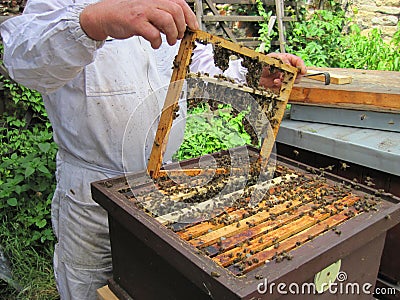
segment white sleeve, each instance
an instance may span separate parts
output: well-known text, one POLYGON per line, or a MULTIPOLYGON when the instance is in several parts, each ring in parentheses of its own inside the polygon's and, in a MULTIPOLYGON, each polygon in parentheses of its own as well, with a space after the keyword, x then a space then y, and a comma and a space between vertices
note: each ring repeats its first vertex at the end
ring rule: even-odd
POLYGON ((200 43, 196 43, 196 47, 193 51, 193 57, 192 62, 190 66, 190 71, 193 73, 201 72, 199 73, 208 73, 212 77, 215 75, 223 74, 226 77, 230 78, 234 80, 238 83, 245 83, 246 79, 247 69, 241 65, 242 59, 230 59, 228 69, 222 72, 222 70, 215 65, 213 48, 211 43, 204 45, 200 43))
POLYGON ((200 43, 196 43, 196 47, 194 48, 193 53, 192 61, 190 67, 190 71, 193 73, 201 72, 202 74, 207 73, 212 77, 215 75, 222 74, 222 70, 215 66, 214 61, 214 55, 212 46, 211 42, 205 45, 200 43))
POLYGON ((229 63, 228 69, 224 71, 223 75, 234 80, 237 83, 243 84, 246 83, 246 75, 248 71, 247 68, 243 67, 242 64, 242 59, 235 58, 235 59, 230 58, 229 63))
POLYGON ((86 36, 80 26, 79 19, 80 12, 89 4, 73 4, 73 1, 32 1, 29 2, 23 14, 12 18, 3 23, 0 28, 4 46, 4 63, 12 78, 23 85, 43 93, 52 92, 74 78, 85 66, 93 61, 97 49, 102 46, 103 42, 95 41, 86 36))

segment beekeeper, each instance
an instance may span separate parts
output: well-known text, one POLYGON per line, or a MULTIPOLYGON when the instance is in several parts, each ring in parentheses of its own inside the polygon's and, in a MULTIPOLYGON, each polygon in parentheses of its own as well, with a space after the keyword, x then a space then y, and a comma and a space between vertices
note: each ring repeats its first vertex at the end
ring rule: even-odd
MULTIPOLYGON (((199 28, 195 16, 184 0, 105 0, 98 2, 94 0, 29 0, 24 13, 3 23, 1 29, 4 46, 4 62, 12 78, 24 86, 37 90, 42 94, 46 109, 54 131, 54 139, 58 146, 56 179, 57 185, 52 204, 52 225, 58 241, 54 254, 54 268, 57 287, 62 299, 96 299, 96 290, 112 277, 111 255, 106 212, 91 199, 90 182, 122 174, 124 167, 122 160, 122 144, 128 120, 133 124, 134 139, 129 143, 131 167, 129 171, 144 170, 152 143, 152 131, 162 108, 164 98, 152 96, 156 91, 168 84, 173 60, 178 48, 178 40, 183 37, 186 26, 194 30, 199 28)), ((299 58, 288 54, 280 57, 286 62, 301 68, 305 74, 304 62, 299 58)), ((209 55, 206 48, 199 47, 196 64, 208 66, 209 55)), ((170 153, 178 147, 183 129, 176 126, 175 140, 168 145, 170 153)), ((279 84, 279 79, 273 79, 271 84, 279 84)))

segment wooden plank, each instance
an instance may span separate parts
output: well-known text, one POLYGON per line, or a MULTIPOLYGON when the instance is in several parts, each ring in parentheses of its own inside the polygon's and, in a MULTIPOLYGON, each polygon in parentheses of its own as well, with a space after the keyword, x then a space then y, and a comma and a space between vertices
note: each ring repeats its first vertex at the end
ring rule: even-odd
MULTIPOLYGON (((216 230, 225 226, 223 223, 219 223, 219 222, 214 223, 209 221, 206 221, 192 226, 185 230, 177 233, 181 238, 185 240, 189 240, 200 236, 203 235, 208 232, 216 230)), ((243 215, 247 214, 248 212, 244 209, 235 210, 232 208, 228 209, 227 210, 230 219, 234 220, 237 219, 239 220, 243 218, 243 215)))
POLYGON ((100 287, 97 291, 98 300, 119 300, 119 298, 117 298, 113 292, 109 289, 108 285, 106 285, 101 288, 100 287))
POLYGON ((260 16, 253 16, 233 15, 221 15, 215 16, 217 15, 212 16, 210 15, 206 15, 204 16, 203 17, 203 21, 206 22, 219 22, 223 21, 230 22, 239 22, 237 21, 244 22, 260 22, 264 21, 264 18, 260 16))
POLYGON ((225 174, 229 173, 229 170, 222 168, 217 168, 215 169, 178 169, 180 170, 174 169, 161 170, 159 171, 159 175, 160 177, 169 176, 176 176, 184 174, 187 176, 191 177, 201 175, 211 174, 212 175, 221 174, 225 174))
POLYGON ((203 12, 203 1, 201 0, 194 0, 194 8, 196 16, 197 21, 198 21, 200 31, 201 30, 203 30, 203 24, 202 20, 203 12))
MULTIPOLYGON (((230 22, 263 22, 265 21, 263 17, 259 16, 253 16, 233 15, 212 15, 214 16, 208 15, 206 15, 202 18, 204 22, 223 22, 221 21, 230 22)), ((282 17, 282 21, 293 21, 295 20, 291 17, 282 17)))
POLYGON ((277 19, 278 29, 279 39, 280 51, 281 53, 285 53, 286 52, 285 48, 286 46, 285 33, 285 27, 283 23, 284 13, 284 9, 283 0, 275 0, 275 4, 277 19))
MULTIPOLYGON (((223 22, 221 22, 219 23, 224 31, 230 39, 234 42, 236 42, 236 39, 233 33, 229 27, 223 22)), ((214 5, 211 0, 205 0, 207 4, 211 10, 214 15, 220 16, 219 12, 214 5)), ((205 23, 207 21, 203 18, 206 16, 203 16, 202 18, 205 23)))
MULTIPOLYGON (((342 75, 329 72, 330 76, 330 83, 333 84, 350 84, 352 81, 352 76, 348 75, 342 75)), ((325 82, 325 76, 323 75, 317 75, 309 77, 311 79, 320 81, 325 82)), ((307 75, 317 74, 321 72, 321 71, 316 70, 312 70, 308 69, 307 71, 307 75)))
MULTIPOLYGON (((188 208, 184 208, 178 211, 173 212, 156 218, 157 221, 164 225, 168 224, 170 222, 178 222, 180 219, 191 211, 207 211, 211 209, 209 208, 215 207, 215 204, 223 204, 228 200, 233 201, 239 197, 243 194, 243 190, 239 190, 222 196, 218 195, 218 196, 205 201, 200 203, 194 204, 188 208)), ((269 181, 264 182, 256 186, 259 191, 268 190, 273 186, 281 182, 283 178, 275 178, 269 181)), ((190 198, 195 193, 187 193, 189 194, 175 195, 175 197, 186 198, 190 198)), ((227 205, 222 207, 218 207, 218 210, 213 211, 214 216, 219 214, 219 213, 227 208, 227 205)), ((290 180, 291 177, 296 178, 297 176, 293 174, 289 174, 284 177, 286 180, 290 180)), ((207 191, 207 186, 202 188, 198 189, 198 191, 207 191)), ((142 204, 145 206, 145 203, 142 204)))
POLYGON ((289 208, 288 212, 282 213, 272 220, 272 219, 266 221, 258 225, 251 227, 246 227, 246 229, 220 241, 206 248, 210 256, 212 256, 222 251, 226 251, 231 249, 240 243, 244 243, 250 240, 254 240, 259 238, 263 239, 262 236, 273 230, 275 230, 279 227, 287 224, 290 222, 294 221, 307 213, 308 213, 319 206, 312 203, 308 203, 299 207, 293 206, 297 203, 293 203, 294 205, 289 208), (288 213, 290 209, 292 209, 295 208, 294 212, 288 213))
MULTIPOLYGON (((236 4, 251 5, 255 5, 257 1, 253 0, 213 0, 212 2, 216 4, 236 4)), ((265 6, 274 6, 275 4, 274 0, 267 0, 263 2, 267 5, 265 6)), ((297 3, 295 2, 297 1, 285 1, 285 5, 295 7, 297 3)), ((186 0, 186 2, 191 3, 192 3, 196 0, 186 0)))
POLYGON ((316 70, 331 72, 338 75, 351 76, 353 79, 350 84, 340 85, 324 85, 305 77, 301 82, 293 87, 290 96, 289 102, 333 107, 341 107, 377 111, 400 112, 400 72, 386 71, 365 70, 330 68, 312 68, 316 70))
MULTIPOLYGON (((221 81, 219 78, 215 77, 211 77, 203 75, 200 75, 196 73, 189 73, 186 78, 199 78, 203 81, 212 83, 217 84, 220 86, 222 86, 242 91, 247 93, 251 93, 257 95, 265 95, 269 92, 259 90, 255 90, 247 86, 245 86, 241 84, 234 83, 227 81, 221 81)), ((285 99, 281 97, 278 96, 273 99, 277 101, 285 102, 285 99)))
MULTIPOLYGON (((189 242, 196 247, 203 248, 208 246, 217 242, 221 237, 226 238, 230 237, 248 229, 250 223, 253 226, 257 225, 266 221, 273 215, 277 215, 282 214, 291 210, 295 207, 297 207, 304 203, 304 201, 309 201, 311 198, 304 194, 303 199, 297 199, 292 201, 290 206, 285 202, 281 204, 276 205, 268 210, 262 211, 256 214, 243 219, 234 224, 229 225, 208 233, 204 235, 194 239, 189 242)), ((277 197, 273 195, 269 199, 280 199, 283 197, 277 197)), ((299 192, 303 189, 300 188, 295 190, 299 192)))

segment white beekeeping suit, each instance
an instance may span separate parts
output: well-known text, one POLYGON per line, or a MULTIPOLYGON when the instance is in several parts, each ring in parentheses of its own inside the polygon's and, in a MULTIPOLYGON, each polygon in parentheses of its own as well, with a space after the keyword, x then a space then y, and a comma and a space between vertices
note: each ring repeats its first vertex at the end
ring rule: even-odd
POLYGON ((93 201, 90 192, 90 182, 122 174, 123 169, 121 155, 123 134, 128 120, 133 112, 141 112, 133 115, 136 127, 135 141, 130 145, 133 168, 140 170, 145 169, 147 149, 152 141, 146 140, 150 125, 159 115, 164 99, 148 96, 169 82, 172 64, 178 45, 171 47, 164 43, 159 50, 152 49, 149 42, 140 37, 135 37, 125 40, 108 40, 104 42, 96 42, 87 37, 79 26, 79 14, 89 1, 40 1, 30 0, 27 5, 23 15, 11 19, 3 24, 1 30, 5 49, 4 62, 11 76, 20 83, 42 93, 46 108, 54 130, 54 138, 59 147, 57 158, 57 187, 52 204, 52 219, 54 231, 58 239, 54 258, 55 274, 62 299, 95 299, 95 291, 111 277, 111 257, 106 212, 93 201))
MULTIPOLYGON (((4 62, 12 78, 24 85, 42 93, 46 109, 54 130, 54 139, 60 149, 57 155, 57 185, 52 204, 52 225, 58 240, 55 250, 54 266, 57 285, 62 299, 96 299, 96 292, 112 275, 111 256, 108 230, 107 213, 91 198, 90 183, 102 179, 122 174, 124 167, 122 157, 122 144, 126 127, 129 120, 131 125, 130 136, 123 148, 130 149, 129 171, 145 170, 153 139, 158 118, 163 105, 163 93, 153 93, 169 83, 172 63, 180 44, 171 47, 165 42, 155 51, 147 40, 137 36, 123 40, 109 39, 100 42, 90 39, 82 30, 79 23, 79 15, 87 5, 98 1, 64 0, 29 0, 23 15, 10 19, 2 24, 1 30, 4 46, 4 62)), ((166 159, 177 149, 183 136, 183 126, 175 126, 171 132, 166 159)), ((214 65, 209 63, 211 53, 199 55, 205 67, 217 71, 214 65)), ((198 68, 202 66, 193 57, 198 68)))
MULTIPOLYGON (((55 141, 59 148, 57 156, 57 185, 52 204, 52 222, 57 241, 54 257, 54 269, 57 285, 62 299, 96 299, 96 290, 105 284, 112 275, 111 255, 106 211, 91 199, 90 182, 119 175, 126 171, 144 170, 149 156, 161 110, 164 102, 166 89, 170 79, 172 63, 180 43, 170 46, 164 41, 159 49, 154 50, 148 41, 138 36, 123 40, 111 39, 96 41, 89 38, 81 28, 79 20, 80 14, 86 6, 97 1, 89 0, 29 0, 23 14, 4 22, 1 27, 4 49, 4 63, 13 79, 25 86, 39 91, 42 95, 48 115, 53 127, 55 141), (128 167, 122 162, 123 149, 129 149, 129 163, 128 167), (124 137, 125 132, 129 132, 128 138, 124 137), (128 122, 130 127, 126 130, 128 122)), ((196 72, 201 70, 214 75, 222 72, 213 64, 211 45, 205 46, 200 45, 194 52, 192 69, 196 72)), ((183 136, 184 122, 175 122, 171 132, 165 157, 167 161, 179 145, 183 136)), ((234 70, 228 70, 230 76, 240 81, 244 80, 244 71, 240 64, 234 63, 234 70)), ((185 115, 185 103, 182 104, 179 118, 174 121, 180 121, 185 115)))

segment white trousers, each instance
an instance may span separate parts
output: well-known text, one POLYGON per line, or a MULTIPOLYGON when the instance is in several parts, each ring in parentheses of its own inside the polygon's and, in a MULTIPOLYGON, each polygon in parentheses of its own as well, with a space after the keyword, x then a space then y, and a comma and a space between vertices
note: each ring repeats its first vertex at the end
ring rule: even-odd
POLYGON ((57 160, 57 186, 52 204, 52 219, 53 229, 58 241, 55 248, 54 259, 54 271, 58 290, 62 300, 96 300, 96 290, 106 284, 108 279, 112 277, 111 252, 109 237, 107 212, 92 200, 90 189, 91 182, 110 177, 114 175, 102 170, 91 169, 65 158, 59 152, 57 160))

